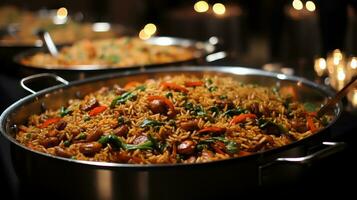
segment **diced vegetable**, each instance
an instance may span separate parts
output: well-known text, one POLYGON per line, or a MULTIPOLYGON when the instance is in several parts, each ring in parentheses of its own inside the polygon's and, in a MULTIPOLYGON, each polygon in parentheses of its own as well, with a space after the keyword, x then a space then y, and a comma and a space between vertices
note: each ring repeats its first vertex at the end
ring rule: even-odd
POLYGON ((236 116, 230 121, 230 125, 233 125, 241 122, 248 118, 254 118, 258 117, 254 114, 241 114, 236 116))
POLYGON ((39 127, 40 128, 45 128, 52 124, 56 123, 62 119, 59 117, 55 117, 57 118, 52 118, 48 119, 42 123, 39 127))
POLYGON ((115 97, 111 103, 110 107, 113 108, 116 106, 114 105, 125 103, 127 101, 132 99, 136 97, 136 96, 137 95, 132 92, 127 92, 119 96, 116 97, 116 99, 115 97))
POLYGON ((89 113, 88 112, 89 116, 94 116, 99 114, 103 112, 107 109, 107 106, 100 106, 93 108, 89 113))
POLYGON ((307 119, 307 123, 308 127, 311 131, 312 133, 316 132, 317 129, 313 121, 313 118, 310 116, 308 116, 307 119))
POLYGON ((189 91, 185 88, 181 86, 174 83, 166 82, 164 82, 160 84, 164 89, 170 89, 175 91, 180 92, 188 93, 189 91))
POLYGON ((220 95, 219 97, 221 100, 229 98, 226 96, 228 95, 220 95))
POLYGON ((317 106, 314 104, 310 102, 307 102, 303 104, 306 111, 311 112, 313 112, 317 110, 317 106))
POLYGON ((63 144, 65 147, 69 147, 71 145, 71 141, 67 140, 63 142, 63 144))
POLYGON ((225 151, 230 154, 234 154, 239 152, 239 146, 235 141, 229 140, 223 137, 213 137, 205 140, 201 140, 197 146, 197 149, 200 150, 207 148, 208 148, 208 145, 206 144, 216 143, 217 141, 222 142, 223 142, 225 146, 224 151, 225 151))
POLYGON ((168 98, 172 98, 173 96, 174 95, 170 92, 169 92, 164 95, 168 98))
POLYGON ((142 143, 137 145, 129 144, 123 144, 124 149, 129 150, 134 150, 138 149, 143 150, 148 150, 153 148, 153 144, 152 141, 148 140, 142 143))
POLYGON ((164 123, 154 120, 150 119, 145 119, 140 126, 142 128, 150 126, 155 127, 163 125, 164 123))
POLYGON ((185 86, 188 87, 196 87, 204 85, 204 82, 200 81, 194 81, 190 82, 185 82, 185 86))
POLYGON ((278 135, 283 134, 288 132, 288 129, 284 126, 263 118, 262 118, 258 120, 258 124, 261 129, 266 130, 268 134, 278 135))
POLYGON ((75 139, 82 140, 86 139, 87 135, 85 133, 81 133, 75 137, 75 139))
POLYGON ((217 90, 219 88, 216 86, 212 86, 208 88, 209 92, 213 92, 217 90))
POLYGON ((63 105, 60 109, 60 114, 58 114, 62 117, 64 117, 64 116, 69 114, 73 112, 74 111, 72 111, 67 108, 64 108, 63 105))
POLYGON ((136 81, 131 81, 129 82, 124 85, 124 89, 127 89, 125 90, 136 87, 140 85, 141 85, 141 83, 136 81))
POLYGON ((224 115, 232 117, 236 115, 243 114, 241 113, 245 113, 248 112, 244 109, 240 108, 235 108, 237 109, 232 109, 228 110, 222 114, 224 115))

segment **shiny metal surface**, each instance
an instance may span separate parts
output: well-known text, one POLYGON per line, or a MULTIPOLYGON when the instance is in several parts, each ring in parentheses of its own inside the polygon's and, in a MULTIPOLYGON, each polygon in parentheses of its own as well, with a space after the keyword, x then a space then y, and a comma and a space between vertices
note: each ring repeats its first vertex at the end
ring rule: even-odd
MULTIPOLYGON (((155 78, 178 74, 187 74, 199 76, 206 74, 221 76, 229 76, 245 83, 253 83, 268 86, 291 86, 295 88, 300 101, 311 101, 321 103, 333 94, 330 90, 314 83, 301 78, 272 73, 253 69, 238 67, 224 67, 220 66, 212 67, 199 66, 201 67, 174 67, 129 71, 92 78, 86 80, 73 82, 66 86, 55 86, 25 97, 11 106, 0 116, 1 134, 11 142, 11 156, 18 176, 25 189, 30 193, 41 187, 44 191, 51 192, 61 191, 57 198, 65 197, 69 195, 74 198, 89 199, 191 199, 237 197, 256 190, 261 183, 261 166, 271 162, 279 158, 298 157, 306 156, 306 149, 310 146, 319 144, 328 137, 328 129, 340 115, 342 105, 340 103, 335 106, 335 117, 328 126, 314 135, 300 141, 278 148, 244 157, 206 163, 194 164, 181 164, 137 165, 73 160, 45 154, 28 149, 17 142, 14 138, 19 124, 24 123, 30 114, 41 113, 44 108, 57 109, 72 98, 81 97, 88 93, 96 90, 103 86, 113 85, 115 83, 121 85, 131 80, 143 81, 149 78, 155 78)), ((297 170, 290 171, 284 166, 283 170, 279 170, 279 176, 293 178, 301 176, 301 171, 297 170)))

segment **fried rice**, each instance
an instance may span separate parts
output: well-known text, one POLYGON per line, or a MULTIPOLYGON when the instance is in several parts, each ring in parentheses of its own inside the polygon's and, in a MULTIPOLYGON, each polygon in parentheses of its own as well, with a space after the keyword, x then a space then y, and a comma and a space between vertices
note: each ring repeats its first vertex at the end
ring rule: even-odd
POLYGON ((21 125, 16 138, 20 143, 34 150, 66 158, 82 160, 137 164, 192 163, 199 163, 244 156, 280 147, 305 138, 315 133, 326 125, 326 119, 317 118, 315 113, 306 109, 302 103, 296 101, 296 96, 290 90, 273 88, 241 83, 229 77, 206 75, 200 78, 186 75, 164 77, 156 80, 150 79, 143 83, 135 82, 129 82, 125 85, 115 85, 108 87, 104 87, 97 91, 86 95, 83 99, 73 99, 58 110, 46 110, 43 114, 29 116, 27 124, 21 125))

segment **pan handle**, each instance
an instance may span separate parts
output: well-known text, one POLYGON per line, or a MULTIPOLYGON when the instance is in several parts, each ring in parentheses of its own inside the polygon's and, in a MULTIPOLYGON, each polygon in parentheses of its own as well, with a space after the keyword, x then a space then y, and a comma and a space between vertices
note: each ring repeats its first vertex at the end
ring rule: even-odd
POLYGON ((51 77, 49 78, 53 78, 57 81, 65 85, 68 85, 69 83, 68 81, 61 77, 54 74, 48 73, 43 73, 39 74, 31 75, 20 80, 20 84, 22 88, 28 91, 33 94, 36 94, 37 92, 28 87, 26 84, 33 81, 37 79, 46 78, 51 77))
MULTIPOLYGON (((313 153, 300 157, 281 157, 274 160, 273 161, 260 166, 258 171, 259 175, 259 185, 265 185, 262 183, 266 182, 263 177, 264 177, 265 172, 274 167, 279 166, 279 164, 291 164, 296 167, 301 166, 310 166, 314 162, 322 159, 337 153, 340 152, 346 148, 346 144, 343 142, 322 142, 322 146, 323 148, 313 153)), ((293 176, 292 174, 289 175, 293 176)))
POLYGON ((318 151, 308 155, 300 157, 290 158, 278 158, 274 161, 277 162, 283 162, 301 164, 310 164, 315 161, 321 159, 325 158, 336 153, 340 152, 345 149, 346 145, 344 142, 322 142, 322 144, 324 147, 324 148, 318 151))

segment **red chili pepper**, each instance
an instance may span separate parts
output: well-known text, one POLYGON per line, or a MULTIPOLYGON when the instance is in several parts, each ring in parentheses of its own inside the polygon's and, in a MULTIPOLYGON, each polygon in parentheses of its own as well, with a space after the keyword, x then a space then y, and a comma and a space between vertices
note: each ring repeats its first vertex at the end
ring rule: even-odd
POLYGON ((136 81, 131 81, 127 83, 126 83, 124 87, 125 90, 126 88, 126 90, 137 86, 141 85, 141 83, 136 81))
POLYGON ((211 127, 207 127, 202 129, 197 132, 200 134, 209 133, 213 133, 221 135, 222 134, 226 132, 226 128, 217 127, 213 127, 213 126, 211 127))
POLYGON ((166 82, 164 82, 160 84, 164 89, 168 89, 166 88, 176 91, 181 92, 188 93, 188 90, 185 88, 181 86, 174 83, 166 82))
POLYGON ((309 129, 310 129, 313 134, 317 129, 313 121, 313 118, 310 116, 308 116, 307 119, 307 125, 309 129))
POLYGON ((200 81, 196 81, 194 82, 185 82, 185 86, 188 87, 193 87, 200 86, 204 85, 204 82, 200 81))
POLYGON ((53 124, 61 120, 61 118, 59 117, 55 117, 57 118, 52 118, 48 119, 42 123, 43 124, 39 127, 41 128, 45 128, 49 126, 51 124, 53 124))
POLYGON ((163 101, 169 109, 173 112, 175 112, 175 108, 173 104, 170 100, 165 97, 159 96, 148 96, 148 101, 159 100, 163 101))
POLYGON ((237 116, 236 116, 231 120, 230 125, 233 125, 241 122, 248 118, 254 118, 258 117, 254 114, 241 114, 237 116))
POLYGON ((90 117, 91 116, 94 116, 102 112, 108 108, 105 106, 99 106, 94 108, 89 112, 90 117))

